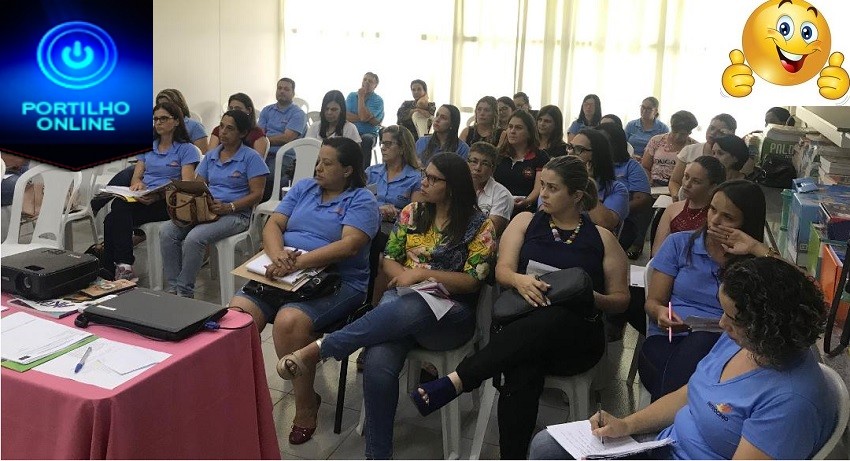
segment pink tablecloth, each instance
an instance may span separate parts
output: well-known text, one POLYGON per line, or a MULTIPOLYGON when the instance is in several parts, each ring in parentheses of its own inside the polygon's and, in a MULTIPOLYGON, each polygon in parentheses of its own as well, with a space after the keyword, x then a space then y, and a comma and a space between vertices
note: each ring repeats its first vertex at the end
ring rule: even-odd
MULTIPOLYGON (((281 459, 272 414, 272 406, 264 369, 260 341, 249 315, 231 311, 221 320, 222 326, 240 329, 200 332, 178 343, 154 341, 132 333, 100 325, 92 325, 87 328, 94 335, 173 354, 168 359, 112 391, 31 370, 21 373, 2 368, 2 458, 69 458, 73 459, 182 458, 281 459)), ((57 321, 71 327, 76 314, 57 321)), ((3 305, 7 305, 8 295, 2 294, 3 305)), ((19 309, 12 307, 4 316, 19 309)))

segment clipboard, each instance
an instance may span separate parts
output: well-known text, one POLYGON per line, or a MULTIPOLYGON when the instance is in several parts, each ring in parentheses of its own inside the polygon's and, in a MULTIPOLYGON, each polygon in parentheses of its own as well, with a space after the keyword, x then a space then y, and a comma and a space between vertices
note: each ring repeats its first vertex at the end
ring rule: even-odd
POLYGON ((292 285, 268 278, 263 275, 248 270, 248 264, 266 254, 264 251, 260 251, 243 264, 231 271, 231 274, 247 279, 255 281, 286 291, 296 291, 309 282, 312 277, 312 275, 304 277, 300 280, 296 284, 292 285))

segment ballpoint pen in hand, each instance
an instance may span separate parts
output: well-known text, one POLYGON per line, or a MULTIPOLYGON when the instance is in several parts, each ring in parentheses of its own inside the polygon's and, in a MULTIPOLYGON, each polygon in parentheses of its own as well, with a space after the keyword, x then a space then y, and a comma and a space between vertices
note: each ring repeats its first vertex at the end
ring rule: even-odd
MULTIPOLYGON (((602 410, 602 406, 601 402, 599 403, 598 404, 598 428, 600 429, 604 427, 603 415, 602 410)), ((604 436, 600 436, 600 441, 604 446, 604 436)))
POLYGON ((82 368, 84 366, 87 359, 92 351, 92 347, 90 346, 89 346, 78 363, 76 365, 74 371, 74 373, 78 373, 82 368))

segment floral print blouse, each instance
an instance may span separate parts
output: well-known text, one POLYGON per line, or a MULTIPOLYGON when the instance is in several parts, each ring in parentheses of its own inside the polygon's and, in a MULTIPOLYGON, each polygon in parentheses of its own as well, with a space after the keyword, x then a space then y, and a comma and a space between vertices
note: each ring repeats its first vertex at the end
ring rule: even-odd
POLYGON ((420 268, 456 272, 464 272, 483 282, 488 277, 496 250, 495 229, 489 218, 479 211, 471 218, 461 242, 457 244, 444 243, 444 233, 435 226, 423 233, 413 231, 413 219, 419 206, 425 206, 415 201, 403 208, 391 233, 384 253, 386 258, 392 259, 409 268, 420 268))

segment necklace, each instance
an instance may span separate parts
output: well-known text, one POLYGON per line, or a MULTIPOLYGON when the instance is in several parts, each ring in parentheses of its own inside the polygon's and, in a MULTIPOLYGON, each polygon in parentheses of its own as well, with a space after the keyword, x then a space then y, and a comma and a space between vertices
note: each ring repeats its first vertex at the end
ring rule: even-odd
POLYGON ((557 242, 562 242, 568 245, 573 243, 577 236, 580 230, 582 223, 582 218, 580 217, 577 225, 570 235, 566 240, 562 240, 560 234, 559 230, 556 226, 554 222, 553 218, 550 217, 549 223, 553 238, 557 242))

